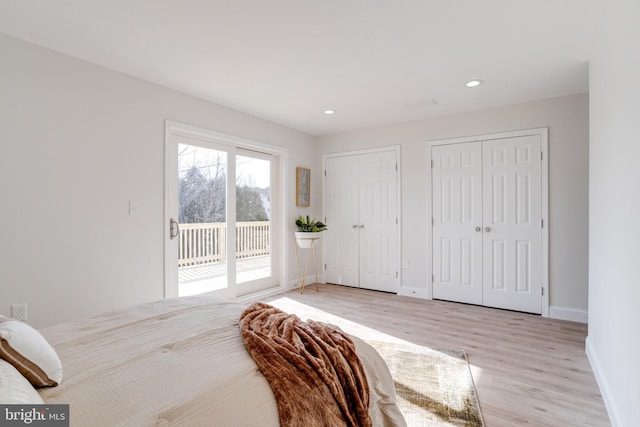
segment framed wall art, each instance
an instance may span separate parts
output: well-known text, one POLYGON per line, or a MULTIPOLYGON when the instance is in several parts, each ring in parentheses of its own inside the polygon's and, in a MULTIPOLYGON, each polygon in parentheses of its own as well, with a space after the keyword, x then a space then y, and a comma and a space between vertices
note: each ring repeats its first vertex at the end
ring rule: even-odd
POLYGON ((311 172, 309 168, 297 167, 296 170, 296 206, 301 207, 310 207, 310 176, 311 172))

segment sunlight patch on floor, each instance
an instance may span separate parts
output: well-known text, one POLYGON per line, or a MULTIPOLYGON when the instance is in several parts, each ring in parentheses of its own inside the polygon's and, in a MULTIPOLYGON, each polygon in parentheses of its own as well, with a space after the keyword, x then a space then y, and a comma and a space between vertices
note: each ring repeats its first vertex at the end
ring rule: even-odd
POLYGON ((365 340, 369 340, 409 344, 409 342, 349 320, 321 310, 286 297, 282 297, 269 301, 269 304, 289 313, 297 315, 301 320, 305 321, 309 319, 320 321, 338 326, 344 331, 348 333, 359 337, 365 340))
MULTIPOLYGON (((343 331, 367 341, 376 341, 396 343, 419 347, 413 342, 407 341, 347 319, 300 302, 287 297, 281 297, 269 301, 269 304, 286 312, 297 315, 301 320, 305 321, 309 319, 329 323, 340 327, 343 331)), ((482 368, 469 364, 475 382, 479 381, 482 375, 482 368)))
MULTIPOLYGON (((471 371, 474 382, 477 387, 478 384, 482 376, 483 370, 481 367, 469 363, 469 367, 471 371)), ((467 355, 467 358, 469 358, 469 355, 467 355)))

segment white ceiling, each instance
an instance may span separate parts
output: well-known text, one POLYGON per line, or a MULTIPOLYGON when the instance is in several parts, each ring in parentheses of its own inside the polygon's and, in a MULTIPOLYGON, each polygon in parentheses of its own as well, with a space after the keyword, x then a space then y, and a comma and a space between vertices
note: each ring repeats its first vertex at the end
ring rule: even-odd
POLYGON ((281 124, 317 135, 437 116, 588 91, 588 62, 598 18, 599 0, 318 0, 0 0, 0 32, 281 124), (486 82, 478 88, 468 89, 463 84, 474 77, 486 82), (337 110, 333 117, 322 114, 328 108, 337 110))

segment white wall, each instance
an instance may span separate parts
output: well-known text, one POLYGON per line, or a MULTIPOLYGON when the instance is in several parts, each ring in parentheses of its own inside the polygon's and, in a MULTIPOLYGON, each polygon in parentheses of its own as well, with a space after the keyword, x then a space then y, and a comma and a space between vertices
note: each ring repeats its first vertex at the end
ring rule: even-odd
MULTIPOLYGON (((284 196, 292 219, 300 211, 320 215, 320 203, 307 210, 295 209, 295 166, 312 166, 314 183, 320 183, 320 174, 312 159, 314 137, 45 49, 0 35, 0 200, 0 313, 8 315, 11 304, 28 302, 29 323, 39 327, 140 302, 162 298, 164 294, 164 123, 168 119, 288 148, 290 164, 287 169, 290 192, 284 196), (128 200, 140 201, 140 215, 133 217, 128 215, 128 200)), ((320 187, 312 188, 312 201, 320 201, 320 187)), ((290 278, 296 278, 295 264, 289 263, 290 278)))
POLYGON ((588 222, 588 95, 576 95, 508 106, 427 120, 422 120, 319 137, 316 154, 329 153, 401 144, 402 192, 402 258, 409 262, 409 269, 403 270, 402 287, 427 290, 431 273, 427 268, 427 260, 431 255, 426 236, 430 214, 427 210, 426 198, 431 196, 426 187, 426 177, 429 169, 426 163, 427 141, 457 137, 479 135, 516 130, 545 127, 549 128, 550 263, 550 295, 551 315, 572 317, 586 321, 587 300, 588 222))
POLYGON ((640 426, 640 365, 637 358, 640 353, 640 246, 640 168, 637 163, 640 156, 640 82, 640 55, 637 47, 640 36, 640 3, 636 0, 613 0, 606 5, 610 8, 605 16, 598 41, 595 56, 590 65, 590 196, 589 315, 589 335, 587 341, 587 350, 614 426, 640 426))

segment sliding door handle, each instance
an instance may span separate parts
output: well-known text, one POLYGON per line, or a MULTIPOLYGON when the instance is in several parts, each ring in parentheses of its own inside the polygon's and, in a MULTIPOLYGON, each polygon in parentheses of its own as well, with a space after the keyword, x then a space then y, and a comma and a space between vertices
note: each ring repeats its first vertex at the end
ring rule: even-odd
POLYGON ((178 222, 171 218, 170 221, 170 239, 173 239, 177 237, 180 231, 178 222), (175 234, 174 232, 175 229, 175 234))

